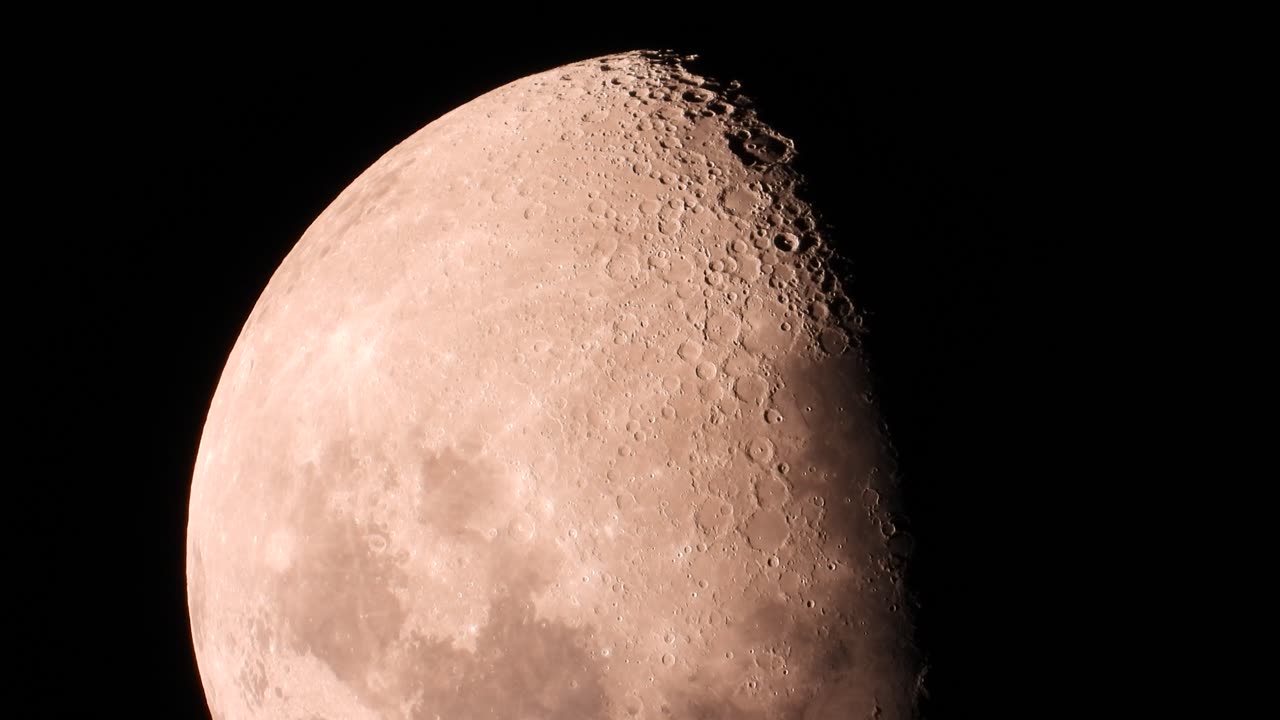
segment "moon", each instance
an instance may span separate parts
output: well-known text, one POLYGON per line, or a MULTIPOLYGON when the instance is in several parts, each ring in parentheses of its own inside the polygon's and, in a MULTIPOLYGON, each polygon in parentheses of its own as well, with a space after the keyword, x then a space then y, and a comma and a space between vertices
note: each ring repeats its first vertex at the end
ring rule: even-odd
POLYGON ((738 85, 698 76, 680 54, 641 51, 583 61, 524 78, 481 96, 428 124, 369 167, 316 219, 270 279, 231 352, 208 411, 191 487, 187 543, 187 588, 193 641, 207 700, 215 718, 572 720, 652 718, 750 720, 912 717, 923 689, 923 669, 902 574, 912 541, 900 528, 898 481, 860 350, 861 315, 849 298, 831 233, 806 201, 793 142, 764 123, 738 85))

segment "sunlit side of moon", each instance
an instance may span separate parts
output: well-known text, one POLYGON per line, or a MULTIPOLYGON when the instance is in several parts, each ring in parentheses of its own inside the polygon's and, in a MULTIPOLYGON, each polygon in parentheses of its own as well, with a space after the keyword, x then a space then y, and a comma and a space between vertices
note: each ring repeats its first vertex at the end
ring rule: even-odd
POLYGON ((761 123, 735 89, 692 75, 676 56, 634 53, 563 66, 501 87, 436 120, 383 156, 321 213, 272 278, 231 353, 208 414, 192 486, 187 571, 192 633, 208 703, 218 718, 480 718, 525 719, 910 717, 922 676, 899 574, 910 542, 893 524, 897 486, 860 358, 858 316, 831 265, 832 249, 811 209, 796 196, 793 143, 761 123))

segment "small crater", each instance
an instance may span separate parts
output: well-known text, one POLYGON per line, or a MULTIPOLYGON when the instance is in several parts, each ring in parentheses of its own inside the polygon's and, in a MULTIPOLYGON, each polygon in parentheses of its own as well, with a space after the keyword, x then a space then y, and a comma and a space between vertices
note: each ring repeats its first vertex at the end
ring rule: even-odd
POLYGON ((771 134, 763 132, 758 132, 746 138, 738 138, 730 144, 731 148, 747 162, 771 163, 778 163, 786 160, 790 150, 788 143, 782 139, 771 134))
POLYGON ((735 395, 742 401, 751 404, 760 404, 768 394, 769 386, 767 381, 758 375, 748 375, 738 379, 734 388, 735 395))
POLYGON ((691 363, 696 362, 701 355, 703 349, 701 344, 693 340, 687 340, 681 344, 677 350, 677 354, 681 359, 691 363))
POLYGON ((767 464, 773 458, 774 452, 774 444, 768 438, 762 437, 757 437, 750 441, 747 447, 747 454, 753 460, 761 464, 767 464))
POLYGON ((781 509, 788 499, 789 491, 785 483, 777 477, 771 475, 763 477, 757 482, 756 489, 757 499, 760 506, 766 509, 781 509))
POLYGON ((715 378, 718 372, 717 366, 713 363, 708 361, 703 361, 697 365, 695 372, 698 378, 702 380, 710 380, 715 378))
POLYGON ((695 514, 695 522, 700 529, 709 536, 717 537, 726 533, 733 526, 733 505, 721 499, 713 497, 706 500, 699 508, 695 514))
POLYGON ((777 235, 774 239, 774 244, 779 250, 790 253, 798 251, 801 245, 800 238, 792 233, 784 232, 777 235))
POLYGON ((533 517, 527 513, 521 512, 516 515, 510 522, 507 529, 508 536, 514 541, 518 543, 525 544, 532 541, 536 533, 536 524, 533 517))

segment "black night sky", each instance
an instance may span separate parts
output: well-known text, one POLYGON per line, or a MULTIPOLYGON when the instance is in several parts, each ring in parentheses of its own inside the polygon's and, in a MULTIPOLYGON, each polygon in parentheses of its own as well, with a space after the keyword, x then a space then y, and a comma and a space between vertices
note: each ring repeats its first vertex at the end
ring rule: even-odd
POLYGON ((909 43, 862 53, 835 32, 793 30, 765 43, 742 43, 735 33, 578 35, 571 40, 507 44, 460 37, 412 48, 252 53, 232 44, 124 43, 85 58, 69 76, 53 74, 43 88, 57 108, 54 128, 75 180, 66 192, 87 196, 71 241, 34 268, 35 275, 64 296, 59 322, 39 331, 58 378, 33 426, 64 439, 44 456, 45 480, 30 501, 56 540, 48 555, 33 560, 35 617, 20 631, 38 646, 32 715, 90 717, 67 709, 81 703, 114 716, 207 718, 187 627, 183 572, 187 493, 207 406, 236 335, 274 269, 316 215, 383 152, 437 116, 500 84, 571 61, 641 46, 700 53, 704 74, 742 81, 764 120, 796 140, 800 166, 852 266, 851 294, 869 315, 867 344, 882 409, 896 445, 918 551, 911 579, 921 604, 919 640, 931 657, 929 717, 988 717, 1016 712, 1041 692, 1034 659, 1058 641, 1058 623, 1046 607, 1053 540, 1047 519, 1063 484, 1050 476, 1065 415, 1047 410, 1069 402, 1050 367, 1067 333, 1051 331, 1066 270, 1048 238, 1056 220, 1041 213, 1066 120, 1044 97, 1063 76, 1026 47, 980 43, 909 43))

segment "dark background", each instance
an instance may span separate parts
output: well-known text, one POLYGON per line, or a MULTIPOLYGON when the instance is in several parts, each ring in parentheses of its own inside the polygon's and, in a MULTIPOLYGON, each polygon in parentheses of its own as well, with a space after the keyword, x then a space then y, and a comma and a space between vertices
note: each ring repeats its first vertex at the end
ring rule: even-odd
POLYGON ((205 413, 236 335, 276 266, 320 210, 381 154, 429 121, 493 87, 566 62, 639 47, 667 47, 703 55, 702 73, 743 82, 764 120, 796 140, 800 165, 852 266, 851 293, 867 313, 876 390, 900 458, 917 553, 911 580, 920 602, 919 641, 931 657, 929 717, 1018 715, 1051 700, 1044 660, 1053 655, 1071 623, 1059 605, 1074 572, 1059 563, 1054 508, 1066 490, 1056 471, 1064 461, 1070 406, 1060 355, 1070 336, 1059 312, 1070 266, 1053 239, 1064 210, 1045 208, 1062 188, 1071 132, 1068 71, 1035 51, 1037 42, 917 41, 859 51, 845 35, 795 30, 747 43, 737 33, 641 34, 628 38, 586 34, 554 42, 480 43, 474 37, 390 50, 301 49, 267 55, 229 44, 121 43, 87 56, 74 70, 39 83, 50 111, 43 129, 61 149, 50 183, 77 200, 41 218, 64 239, 26 269, 49 300, 29 303, 57 317, 34 328, 46 382, 27 430, 56 441, 41 450, 30 506, 48 528, 42 551, 25 555, 36 591, 22 595, 34 608, 18 630, 35 646, 36 682, 22 688, 53 717, 79 705, 141 717, 207 717, 189 637, 184 590, 184 536, 187 495, 205 413))

